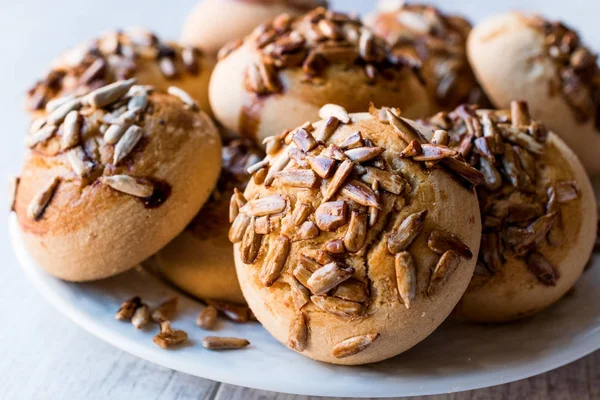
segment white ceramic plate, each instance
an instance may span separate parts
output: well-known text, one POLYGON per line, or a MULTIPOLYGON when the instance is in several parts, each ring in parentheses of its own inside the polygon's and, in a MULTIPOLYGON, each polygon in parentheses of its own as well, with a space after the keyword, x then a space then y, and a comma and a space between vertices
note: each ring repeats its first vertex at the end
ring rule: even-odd
POLYGON ((11 215, 10 226, 12 245, 24 270, 41 293, 58 309, 88 331, 118 348, 155 363, 193 375, 227 383, 259 389, 298 394, 324 396, 383 397, 436 394, 468 390, 501 384, 525 378, 562 366, 600 348, 600 309, 596 295, 600 287, 600 257, 596 254, 592 267, 585 272, 572 293, 550 309, 529 320, 500 326, 470 325, 449 321, 423 342, 404 354, 387 361, 364 367, 333 366, 310 360, 289 350, 271 337, 258 323, 240 324, 221 322, 217 335, 243 337, 250 340, 251 346, 241 351, 213 352, 203 349, 200 342, 207 333, 194 325, 195 317, 202 307, 200 303, 182 295, 143 269, 137 269, 107 280, 85 284, 66 283, 50 276, 41 270, 26 252, 22 244, 16 217, 11 215), (152 306, 175 294, 181 295, 180 314, 172 326, 186 330, 191 339, 187 345, 174 350, 161 350, 151 341, 157 326, 138 332, 131 324, 115 320, 114 315, 121 302, 135 295, 140 296, 152 306))

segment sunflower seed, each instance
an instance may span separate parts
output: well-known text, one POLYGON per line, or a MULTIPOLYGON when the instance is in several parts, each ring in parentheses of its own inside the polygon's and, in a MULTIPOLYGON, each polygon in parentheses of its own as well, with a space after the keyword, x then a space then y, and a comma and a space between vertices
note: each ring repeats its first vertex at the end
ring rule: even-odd
POLYGON ((247 172, 250 176, 256 172, 261 169, 265 167, 268 167, 269 163, 269 160, 265 159, 263 159, 251 165, 247 168, 247 172))
POLYGON ((288 338, 287 345, 290 348, 299 352, 303 352, 306 348, 308 336, 308 328, 306 322, 306 317, 302 312, 298 312, 292 320, 290 325, 288 338))
POLYGON ((184 47, 181 52, 182 61, 187 71, 188 72, 193 75, 198 75, 200 68, 198 60, 198 50, 194 47, 184 47))
POLYGON ((529 271, 531 271, 541 283, 547 286, 555 286, 557 281, 560 276, 559 271, 547 260, 539 253, 533 251, 527 258, 527 264, 529 271))
POLYGON ((412 157, 416 161, 422 162, 429 161, 437 161, 445 158, 454 157, 458 154, 455 150, 450 149, 446 146, 433 144, 421 144, 422 154, 412 157))
POLYGON ((398 292, 406 308, 409 309, 416 295, 416 268, 414 259, 410 253, 406 251, 403 251, 395 255, 395 269, 397 286, 398 292))
POLYGON ((294 268, 292 272, 294 277, 305 287, 308 287, 308 281, 310 278, 312 274, 311 270, 308 269, 304 264, 300 263, 294 268))
POLYGON ((479 171, 466 163, 454 158, 446 158, 442 160, 441 159, 440 164, 472 185, 476 186, 482 183, 484 179, 483 174, 479 171))
POLYGON ((130 321, 132 318, 136 309, 141 306, 141 299, 136 296, 122 303, 118 311, 115 316, 115 319, 122 321, 130 321))
POLYGON ((246 347, 251 344, 248 340, 240 338, 229 337, 225 337, 207 336, 202 341, 202 346, 207 349, 214 350, 224 350, 241 349, 246 347))
POLYGON ((342 186, 352 171, 354 166, 353 162, 349 160, 345 160, 339 166, 331 179, 328 184, 324 195, 323 196, 323 201, 325 202, 332 198, 335 194, 342 186))
POLYGON ((38 144, 46 141, 52 137, 55 133, 58 128, 54 125, 46 125, 42 127, 42 128, 35 132, 26 136, 25 141, 25 145, 30 148, 34 147, 38 144))
MULTIPOLYGON (((315 271, 320 268, 321 268, 321 264, 316 260, 309 257, 302 255, 301 254, 298 260, 299 265, 303 266, 305 268, 311 273, 315 271)), ((326 263, 332 262, 333 260, 328 259, 326 263)))
POLYGON ((67 158, 71 166, 74 171, 78 176, 83 177, 87 175, 92 169, 94 165, 92 162, 86 161, 86 156, 85 152, 81 146, 78 146, 73 149, 67 153, 67 158))
POLYGON ((143 136, 143 129, 136 125, 130 126, 119 140, 115 146, 114 153, 113 161, 114 165, 117 165, 130 154, 135 147, 143 136))
POLYGON ((400 176, 387 171, 384 171, 377 168, 371 167, 366 167, 366 173, 360 177, 365 182, 372 185, 375 180, 378 181, 379 186, 383 189, 393 194, 399 195, 403 192, 406 183, 404 179, 400 176))
POLYGON ((229 240, 233 243, 238 243, 242 241, 245 232, 251 221, 250 215, 242 214, 238 214, 234 220, 230 228, 228 236, 229 240))
POLYGON ((346 224, 347 220, 347 204, 343 201, 337 201, 333 202, 327 202, 320 205, 315 212, 315 221, 319 229, 323 231, 332 231, 346 224))
POLYGON ((42 127, 46 125, 46 119, 44 118, 35 118, 31 123, 29 129, 29 134, 32 134, 40 130, 42 127))
MULTIPOLYGON (((289 281, 290 285, 291 292, 292 298, 297 309, 299 310, 310 301, 310 294, 307 288, 302 284, 294 277, 290 277, 289 281)), ((305 281, 307 281, 310 275, 306 276, 306 272, 302 271, 297 272, 302 276, 306 277, 305 281)))
POLYGON ((449 143, 449 139, 448 132, 445 130, 435 130, 431 141, 433 144, 437 144, 447 146, 449 143))
POLYGON ((68 114, 72 112, 80 109, 82 105, 80 99, 76 98, 61 105, 53 111, 47 116, 47 124, 52 125, 60 125, 64 120, 68 114))
POLYGON ((344 151, 348 157, 353 161, 361 163, 365 162, 377 157, 383 153, 384 149, 380 147, 360 147, 344 151))
POLYGON ((349 279, 344 282, 340 284, 336 287, 332 293, 332 296, 353 302, 362 303, 368 300, 369 295, 367 285, 362 282, 355 279, 349 279))
POLYGON ((246 71, 245 80, 245 87, 249 92, 253 92, 259 95, 264 95, 269 93, 266 87, 262 77, 260 73, 258 65, 252 64, 247 67, 246 71))
POLYGON ((317 177, 312 170, 294 169, 287 169, 277 173, 276 176, 280 183, 287 186, 303 188, 311 188, 315 186, 317 182, 317 177))
POLYGON ((251 311, 248 306, 245 306, 218 300, 206 299, 206 303, 210 306, 212 306, 218 310, 222 314, 227 318, 232 321, 238 323, 246 323, 254 318, 251 311))
POLYGON ((230 224, 235 220, 239 213, 239 207, 238 203, 236 199, 236 194, 233 194, 230 199, 229 208, 229 222, 230 224))
POLYGON ((312 208, 309 204, 302 202, 298 202, 293 212, 292 217, 293 222, 295 226, 301 225, 309 216, 312 212, 312 208))
POLYGON ((137 329, 142 329, 150 323, 150 310, 147 304, 141 304, 134 312, 131 318, 131 322, 133 326, 137 329))
POLYGON ((319 117, 324 120, 333 117, 337 118, 341 123, 346 124, 350 123, 350 117, 347 111, 342 107, 338 105, 332 104, 325 104, 319 111, 319 117))
POLYGON ((346 249, 350 252, 354 253, 359 251, 364 245, 366 240, 367 232, 367 214, 361 214, 356 211, 352 211, 348 229, 344 238, 344 245, 346 249))
POLYGON ((493 164, 488 158, 482 157, 479 161, 480 165, 479 169, 483 175, 484 179, 484 184, 487 189, 491 191, 495 191, 500 189, 503 184, 502 177, 500 173, 493 164))
POLYGON ((289 153, 284 151, 275 158, 270 160, 270 167, 266 177, 264 181, 264 186, 270 186, 274 180, 276 173, 284 169, 289 162, 290 158, 289 153))
POLYGON ((296 235, 296 240, 303 240, 315 238, 319 235, 319 231, 316 225, 311 221, 306 221, 300 225, 297 230, 296 235))
POLYGON ((558 215, 557 213, 550 213, 539 218, 527 227, 528 228, 523 229, 515 227, 509 227, 507 231, 507 243, 512 246, 516 254, 522 256, 535 247, 544 239, 552 227, 556 220, 558 215))
POLYGON ((217 321, 217 315, 218 311, 214 306, 209 305, 203 309, 198 315, 196 319, 196 325, 205 330, 212 330, 215 328, 217 321))
POLYGON ((424 143, 425 141, 419 133, 408 123, 398 116, 397 117, 391 109, 386 109, 386 114, 390 124, 393 126, 400 137, 403 140, 408 144, 415 140, 420 143, 424 143))
POLYGON ((111 176, 106 176, 99 178, 102 183, 117 191, 137 197, 145 198, 151 196, 154 190, 154 188, 152 184, 144 179, 132 177, 127 175, 115 175, 111 176))
POLYGON ((185 91, 179 88, 174 86, 170 86, 167 91, 170 95, 178 98, 180 100, 191 110, 199 110, 199 106, 191 96, 185 91))
POLYGON ((96 108, 102 108, 111 104, 121 99, 135 83, 136 79, 130 79, 128 80, 124 80, 118 81, 95 90, 90 93, 86 96, 86 102, 96 108))
POLYGON ((63 130, 61 140, 61 149, 64 150, 69 149, 79 144, 80 138, 81 118, 78 112, 74 110, 68 113, 64 119, 63 130))
POLYGON ((179 301, 178 297, 174 297, 164 302, 157 308, 152 312, 152 319, 157 322, 160 323, 164 321, 170 321, 174 318, 177 308, 179 301))
POLYGON ((148 97, 147 93, 143 92, 143 93, 138 94, 131 97, 127 104, 127 107, 129 111, 139 110, 143 111, 146 107, 148 103, 148 97))
POLYGON ((319 155, 317 156, 307 156, 306 159, 312 170, 318 175, 322 178, 328 178, 331 174, 335 166, 334 160, 325 156, 319 155))
POLYGON ((316 270, 307 281, 308 287, 313 294, 319 295, 327 293, 329 291, 352 276, 354 272, 354 268, 342 266, 334 262, 326 265, 316 270))
POLYGON ((266 154, 271 155, 275 154, 282 146, 282 141, 279 137, 275 136, 271 136, 264 139, 262 143, 266 146, 265 147, 266 154))
POLYGON ((340 148, 345 150, 363 146, 363 140, 361 132, 355 132, 344 139, 338 146, 340 148))
POLYGON ((304 129, 300 128, 293 133, 292 139, 296 144, 302 151, 307 152, 313 149, 317 146, 317 142, 311 134, 304 129))
POLYGON ((176 67, 173 61, 170 57, 161 57, 159 60, 159 67, 163 75, 166 79, 173 79, 177 77, 178 76, 178 72, 176 67))
POLYGON ((346 250, 344 245, 344 241, 341 239, 332 239, 326 243, 324 248, 328 253, 335 254, 341 254, 345 253, 346 250))
POLYGON ((160 333, 153 337, 153 342, 160 347, 164 349, 180 344, 187 341, 188 337, 187 333, 182 330, 176 330, 172 329, 170 321, 164 321, 160 323, 160 333))
POLYGON ((414 157, 423 153, 422 147, 420 143, 418 141, 414 140, 413 139, 399 155, 401 158, 405 158, 414 157))
POLYGON ((498 131, 496 124, 491 119, 489 113, 484 113, 481 117, 482 130, 483 136, 490 140, 490 146, 494 154, 502 154, 504 150, 504 145, 501 137, 498 131))
POLYGON ((27 209, 27 215, 29 219, 38 221, 43 215, 46 209, 53 197, 55 193, 57 187, 61 181, 59 177, 55 176, 47 185, 34 196, 29 205, 27 209))
POLYGON ((330 138, 337 129, 340 123, 339 119, 331 115, 320 127, 321 128, 315 131, 314 138, 318 141, 325 142, 330 138))
POLYGON ((75 99, 77 97, 73 94, 69 94, 64 96, 53 99, 47 102, 45 108, 46 113, 50 114, 60 107, 61 106, 75 99))
POLYGON ((244 234, 240 248, 240 257, 242 261, 246 264, 253 264, 257 258, 260 247, 262 240, 262 235, 257 234, 255 227, 255 217, 251 221, 244 234))
POLYGON ((517 128, 511 126, 505 125, 499 125, 499 132, 503 139, 518 146, 522 147, 532 153, 539 155, 543 154, 544 150, 544 146, 540 143, 533 137, 517 128))
POLYGON ((362 335, 353 337, 345 340, 341 342, 334 346, 333 351, 333 356, 339 359, 349 357, 354 355, 364 350, 368 347, 379 337, 379 333, 372 333, 370 334, 362 335))
POLYGON ((447 250, 441 257, 431 275, 427 290, 427 295, 431 296, 439 290, 444 283, 448 280, 450 276, 457 268, 460 263, 460 254, 453 250, 447 250))
POLYGON ((481 258, 484 263, 491 272, 495 273, 499 271, 502 265, 501 257, 500 252, 500 242, 498 234, 494 233, 483 233, 481 241, 481 258))
POLYGON ((470 260, 473 256, 471 251, 458 236, 439 230, 433 230, 428 237, 428 247, 434 252, 441 255, 449 250, 453 250, 459 253, 463 257, 470 260))
POLYGON ((282 235, 271 241, 269 249, 262 266, 260 273, 260 281, 264 286, 268 287, 272 286, 279 277, 287 259, 290 248, 290 240, 285 236, 282 235))
POLYGON ((364 307, 362 304, 333 297, 321 295, 311 295, 311 301, 320 309, 341 318, 357 318, 363 315, 364 311, 364 307))
POLYGON ((342 196, 343 196, 361 205, 369 207, 379 207, 377 198, 371 188, 366 185, 358 180, 352 179, 344 184, 340 192, 342 196))
POLYGON ((320 154, 322 155, 335 160, 342 161, 347 160, 348 157, 346 155, 339 147, 333 144, 331 144, 320 154))
POLYGON ((517 157, 519 161, 522 168, 529 177, 531 181, 536 181, 537 162, 531 153, 521 147, 517 146, 513 146, 513 150, 517 157))
POLYGON ((556 183, 554 186, 556 193, 556 199, 558 203, 566 203, 574 200, 579 197, 579 191, 577 183, 574 181, 564 181, 556 183))
POLYGON ((273 195, 251 200, 244 205, 244 206, 240 208, 240 213, 247 213, 253 216, 258 217, 268 215, 277 214, 284 211, 286 207, 287 203, 285 199, 280 195, 273 195))
POLYGON ((387 241, 387 247, 390 253, 396 254, 407 249, 421 231, 424 225, 424 222, 428 212, 426 209, 418 213, 414 213, 406 217, 398 227, 392 231, 387 241))
POLYGON ((511 111, 511 116, 512 126, 516 128, 528 126, 530 125, 531 121, 527 102, 523 101, 511 101, 510 107, 511 111))
POLYGON ((281 92, 282 88, 277 72, 273 64, 269 63, 264 60, 260 60, 258 63, 258 70, 266 88, 268 92, 273 93, 277 93, 281 92))

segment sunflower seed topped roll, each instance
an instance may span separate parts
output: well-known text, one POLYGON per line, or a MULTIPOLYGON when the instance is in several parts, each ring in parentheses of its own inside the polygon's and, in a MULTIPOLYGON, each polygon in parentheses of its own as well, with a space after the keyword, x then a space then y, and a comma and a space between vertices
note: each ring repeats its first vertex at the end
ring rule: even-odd
POLYGON ((450 313, 470 281, 475 265, 481 230, 477 201, 472 185, 481 175, 463 161, 458 153, 440 144, 431 143, 423 136, 424 128, 400 116, 397 109, 371 109, 371 113, 351 114, 338 105, 326 105, 321 111, 322 121, 304 125, 270 140, 281 144, 262 163, 244 193, 230 228, 230 240, 234 243, 236 267, 242 290, 252 311, 269 332, 291 348, 311 358, 337 364, 362 364, 382 360, 403 352, 429 335, 450 313), (443 239, 440 245, 430 248, 426 242, 433 233, 443 239), (255 179, 264 168, 262 179, 255 179))

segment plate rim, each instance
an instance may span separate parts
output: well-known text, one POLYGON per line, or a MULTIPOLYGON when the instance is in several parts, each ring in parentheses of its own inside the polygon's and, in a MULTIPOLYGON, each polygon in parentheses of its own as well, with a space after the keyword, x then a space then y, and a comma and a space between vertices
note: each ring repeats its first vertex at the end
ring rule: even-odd
MULTIPOLYGON (((21 269, 34 286, 51 305, 75 324, 99 339, 123 351, 150 362, 167 368, 201 378, 232 385, 267 391, 297 395, 316 396, 339 396, 340 393, 322 388, 317 392, 313 390, 302 390, 300 385, 290 388, 277 383, 276 378, 269 384, 239 375, 234 376, 217 372, 213 373, 208 369, 204 369, 202 376, 196 371, 162 356, 157 352, 150 351, 146 347, 127 337, 124 337, 101 324, 94 321, 94 319, 71 303, 66 302, 45 283, 43 278, 47 273, 36 266, 30 266, 29 257, 22 243, 21 236, 21 231, 15 215, 11 213, 9 220, 9 234, 11 246, 21 269)), ((600 329, 591 335, 597 339, 574 345, 565 346, 550 356, 543 356, 523 363, 517 368, 511 368, 506 370, 497 378, 498 371, 486 373, 486 377, 467 387, 458 383, 442 393, 438 390, 429 390, 424 387, 416 388, 412 393, 401 393, 393 395, 372 394, 360 392, 353 395, 357 398, 386 398, 392 396, 414 396, 435 395, 481 389, 505 384, 529 378, 562 367, 590 354, 600 348, 600 329)), ((190 297, 179 290, 183 296, 190 297)))

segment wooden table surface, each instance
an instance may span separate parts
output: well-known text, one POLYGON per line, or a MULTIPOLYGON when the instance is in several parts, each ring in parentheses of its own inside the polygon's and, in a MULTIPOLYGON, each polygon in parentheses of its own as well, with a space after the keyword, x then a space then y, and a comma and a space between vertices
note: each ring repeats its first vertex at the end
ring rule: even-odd
MULTIPOLYGON (((136 358, 105 343, 84 331, 55 310, 35 291, 19 268, 9 246, 6 228, 0 231, 0 254, 2 258, 2 289, 0 293, 0 399, 102 400, 159 399, 175 400, 202 399, 303 399, 307 397, 277 394, 224 385, 173 371, 136 358)), ((24 91, 45 69, 51 59, 63 49, 108 29, 127 26, 147 26, 172 39, 177 37, 185 14, 197 0, 180 0, 168 2, 161 0, 105 0, 98 2, 75 0, 27 0, 0 1, 0 46, 3 50, 0 74, 3 78, 0 100, 3 139, 0 175, 16 174, 22 161, 23 146, 22 141, 27 122, 21 102, 24 91)), ((464 393, 420 398, 425 399, 482 400, 493 399, 600 400, 600 351, 572 364, 537 377, 497 387, 464 393)), ((591 5, 583 0, 576 0, 565 7, 564 2, 544 0, 507 0, 500 2, 479 2, 475 0, 437 0, 447 9, 470 9, 476 17, 481 17, 495 11, 527 7, 576 22, 591 43, 600 43, 600 31, 596 26, 597 14, 580 12, 591 5)), ((364 11, 371 6, 373 0, 332 0, 333 4, 364 11)), ((6 209, 4 197, 0 195, 0 209, 6 209)))

